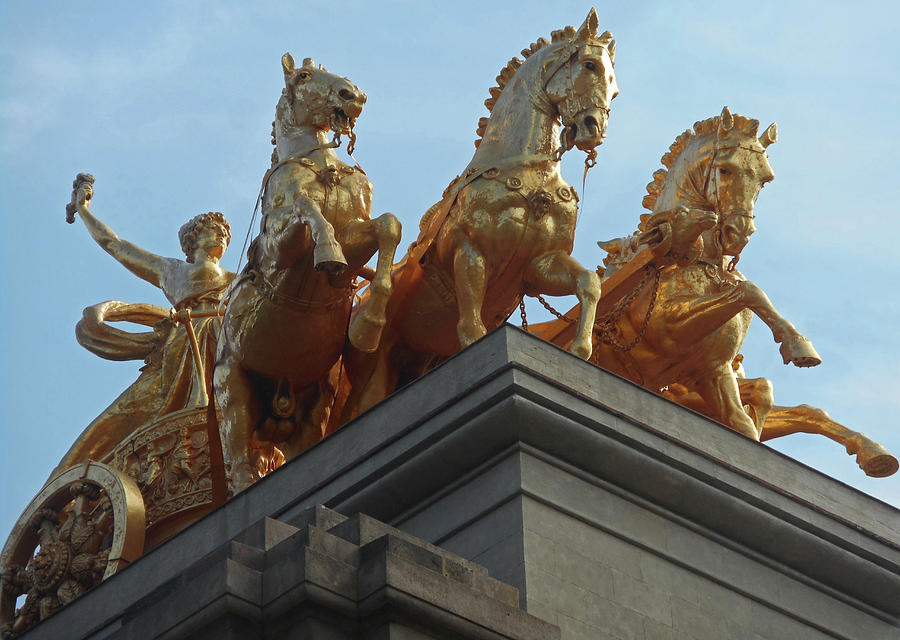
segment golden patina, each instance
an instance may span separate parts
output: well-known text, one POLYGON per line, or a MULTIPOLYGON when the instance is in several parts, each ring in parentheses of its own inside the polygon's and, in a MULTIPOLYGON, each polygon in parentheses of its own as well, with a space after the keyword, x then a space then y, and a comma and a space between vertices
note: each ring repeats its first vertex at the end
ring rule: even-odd
POLYGON ((354 141, 353 129, 367 96, 349 80, 331 73, 307 58, 299 68, 288 53, 282 59, 285 87, 276 109, 273 137, 276 147, 271 168, 265 174, 260 194, 262 213, 259 234, 250 246, 248 264, 233 286, 227 308, 214 378, 217 399, 222 410, 225 447, 231 466, 231 480, 237 490, 259 479, 258 465, 254 461, 254 439, 276 444, 288 460, 326 435, 335 395, 341 353, 348 339, 358 349, 372 351, 379 342, 387 300, 391 291, 390 269, 401 234, 400 222, 390 213, 371 219, 372 186, 361 167, 343 164, 335 152, 342 134, 354 141), (369 305, 350 319, 357 275, 369 279, 369 305), (375 271, 364 265, 378 252, 375 271), (331 130, 337 135, 332 143, 326 137, 331 130))
MULTIPOLYGON (((613 68, 615 43, 609 31, 598 35, 598 17, 592 9, 579 29, 570 26, 552 33, 551 40, 540 39, 521 52, 525 59, 513 58, 502 70, 486 104, 491 114, 479 123, 476 153, 463 173, 451 182, 441 198, 421 219, 419 236, 404 259, 392 269, 395 291, 387 306, 387 322, 379 349, 371 355, 352 351, 345 358, 352 389, 343 413, 345 419, 383 399, 398 386, 418 376, 441 359, 454 354, 506 320, 527 294, 576 295, 584 306, 570 351, 583 358, 590 357, 594 308, 600 294, 599 278, 571 257, 578 210, 577 194, 560 175, 560 155, 574 147, 587 152, 589 164, 605 136, 610 104, 619 92, 613 68)), ((365 291, 357 311, 364 315, 376 299, 365 291)))
POLYGON ((132 479, 117 470, 96 462, 84 462, 67 469, 50 480, 26 508, 14 527, 0 554, 2 585, 0 592, 0 633, 5 637, 17 636, 140 556, 144 548, 145 522, 141 493, 132 479), (17 608, 16 601, 23 594, 24 602, 17 608))
MULTIPOLYGON (((896 472, 898 461, 879 445, 832 420, 824 411, 809 406, 783 407, 774 405, 770 382, 764 378, 748 379, 744 375, 739 352, 754 314, 771 329, 784 361, 800 367, 816 366, 822 361, 809 340, 776 311, 766 294, 735 267, 755 227, 754 205, 761 188, 775 177, 764 150, 778 138, 775 123, 758 136, 759 121, 731 113, 726 106, 721 115, 698 122, 676 139, 662 159, 665 168, 657 171, 642 204, 653 213, 644 215, 635 235, 599 243, 608 253, 603 271, 604 295, 599 305, 591 361, 700 412, 758 441, 800 432, 821 434, 844 445, 868 475, 883 476, 896 472)), ((580 311, 577 307, 555 321, 532 327, 532 331, 561 346, 572 340, 574 319, 580 311)))
POLYGON ((799 432, 819 433, 844 445, 869 476, 888 476, 898 471, 897 459, 868 438, 837 423, 819 408, 776 406, 770 380, 745 377, 740 350, 753 314, 769 326, 786 362, 805 368, 821 363, 812 343, 776 310, 764 292, 735 267, 755 228, 755 203, 762 187, 775 177, 765 151, 778 137, 774 123, 759 135, 759 121, 729 112, 696 123, 670 146, 642 204, 649 210, 633 235, 599 243, 608 254, 603 267, 589 271, 571 256, 579 207, 578 192, 560 176, 560 157, 574 148, 586 152, 585 171, 594 165, 618 88, 614 68, 615 42, 609 32, 599 33, 597 13, 591 9, 580 28, 566 27, 534 42, 502 69, 485 103, 491 115, 478 121, 475 156, 420 220, 418 236, 401 262, 393 264, 402 229, 393 214, 371 217, 372 185, 362 168, 340 161, 336 151, 345 136, 351 157, 366 96, 356 85, 306 58, 299 67, 289 53, 282 57, 284 84, 273 121, 274 154, 259 191, 260 226, 239 275, 219 266, 231 232, 222 213, 196 215, 178 233, 186 259, 162 258, 120 238, 91 212, 94 176, 78 174, 66 212, 70 224, 80 217, 94 240, 132 273, 161 289, 171 307, 108 301, 87 307, 75 331, 80 344, 103 359, 145 361, 139 377, 82 432, 18 522, 3 549, 0 613, 4 636, 16 636, 103 579, 316 442, 348 420, 504 322, 519 305, 525 327, 576 354, 760 441, 799 432), (580 304, 553 322, 527 327, 522 298, 543 295, 576 295, 580 304), (145 332, 127 332, 112 325, 126 321, 149 327, 145 332))

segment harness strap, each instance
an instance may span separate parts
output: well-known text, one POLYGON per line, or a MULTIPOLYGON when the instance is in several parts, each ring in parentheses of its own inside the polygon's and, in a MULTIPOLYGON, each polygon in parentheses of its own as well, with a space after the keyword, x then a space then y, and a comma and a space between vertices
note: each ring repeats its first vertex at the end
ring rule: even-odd
POLYGON ((275 285, 268 280, 262 273, 256 270, 249 270, 248 275, 248 281, 255 286, 261 295, 277 305, 284 305, 291 306, 305 311, 324 312, 343 304, 354 296, 356 287, 350 286, 344 290, 344 294, 327 301, 320 301, 297 297, 278 291, 275 285))

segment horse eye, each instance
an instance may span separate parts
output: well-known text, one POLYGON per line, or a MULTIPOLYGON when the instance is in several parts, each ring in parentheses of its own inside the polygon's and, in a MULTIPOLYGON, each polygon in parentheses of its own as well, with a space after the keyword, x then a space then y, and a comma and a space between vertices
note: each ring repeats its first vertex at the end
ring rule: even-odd
POLYGON ((590 71, 594 71, 596 70, 596 66, 594 62, 588 61, 584 63, 584 67, 588 70, 590 71))
POLYGON ((311 74, 307 71, 301 71, 298 75, 301 80, 306 80, 310 78, 311 74))
POLYGON ((728 175, 729 171, 728 169, 724 167, 720 167, 719 170, 719 175, 728 175))

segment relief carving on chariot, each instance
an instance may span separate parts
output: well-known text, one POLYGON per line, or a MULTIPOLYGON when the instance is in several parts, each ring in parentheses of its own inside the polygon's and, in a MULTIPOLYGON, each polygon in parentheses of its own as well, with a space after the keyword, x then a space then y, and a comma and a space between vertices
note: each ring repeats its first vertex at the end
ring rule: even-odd
POLYGON ((77 175, 66 221, 81 219, 93 239, 130 272, 161 289, 170 306, 107 301, 87 307, 76 331, 78 342, 101 358, 144 361, 138 377, 77 439, 18 522, 2 550, 2 637, 16 636, 398 389, 508 320, 526 296, 538 297, 558 320, 523 328, 758 441, 799 432, 823 434, 845 446, 868 476, 888 476, 898 471, 897 459, 867 437, 834 422, 820 408, 775 406, 770 381, 745 377, 740 349, 753 314, 769 327, 786 363, 808 368, 822 362, 811 344, 735 266, 756 227, 755 199, 774 175, 766 151, 778 136, 775 124, 759 133, 759 121, 724 110, 681 134, 663 157, 643 203, 647 210, 633 235, 598 244, 608 253, 602 268, 585 268, 571 255, 580 205, 578 192, 559 173, 564 153, 585 152, 585 171, 596 164, 616 95, 615 42, 592 9, 580 28, 566 27, 534 42, 503 67, 485 103, 491 115, 478 121, 476 153, 421 219, 416 240, 395 263, 402 228, 393 214, 371 215, 373 186, 362 167, 342 161, 336 152, 345 140, 351 154, 367 96, 357 85, 307 58, 298 66, 289 53, 280 60, 285 86, 276 103, 271 166, 265 171, 250 225, 259 226, 238 274, 219 266, 232 234, 230 225, 218 211, 194 216, 178 232, 185 260, 157 256, 120 237, 93 214, 94 176, 77 175), (579 303, 565 314, 553 310, 542 296, 575 295, 579 303), (134 333, 112 326, 118 322, 138 323, 148 330, 134 333))

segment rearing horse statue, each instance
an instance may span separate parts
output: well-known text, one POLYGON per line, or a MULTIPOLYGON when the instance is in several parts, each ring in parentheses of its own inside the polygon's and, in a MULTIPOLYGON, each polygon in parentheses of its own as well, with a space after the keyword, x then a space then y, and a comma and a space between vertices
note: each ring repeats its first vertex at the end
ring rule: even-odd
POLYGON ((353 127, 367 98, 350 80, 330 73, 307 58, 298 69, 289 53, 281 59, 286 85, 275 111, 273 164, 264 177, 261 193, 262 213, 260 232, 249 249, 247 266, 234 283, 225 315, 214 382, 224 421, 224 445, 231 462, 231 477, 237 491, 259 477, 252 461, 251 439, 275 443, 289 459, 324 436, 333 404, 335 383, 330 377, 348 338, 358 349, 371 350, 378 344, 391 287, 390 270, 401 233, 400 222, 389 213, 370 220, 372 185, 361 168, 341 163, 334 150, 342 133, 354 140, 353 127), (361 273, 370 281, 368 307, 350 320, 356 277, 361 273), (378 251, 375 272, 364 265, 378 251), (336 134, 334 143, 327 140, 329 130, 336 134))
POLYGON ((739 352, 754 313, 769 326, 786 362, 800 367, 817 366, 821 361, 809 340, 776 311, 766 294, 734 268, 754 229, 754 205, 761 188, 775 177, 764 151, 777 137, 774 123, 758 138, 759 121, 731 113, 726 106, 720 115, 697 123, 676 140, 661 160, 666 168, 655 173, 643 205, 654 213, 643 217, 638 233, 630 238, 601 244, 609 253, 606 274, 607 278, 642 245, 660 243, 665 246, 654 285, 646 285, 619 320, 615 330, 622 338, 597 344, 592 361, 657 391, 677 382, 700 395, 706 403, 708 415, 758 441, 760 429, 744 410, 732 364, 739 352))
MULTIPOLYGON (((572 258, 579 197, 560 175, 560 156, 572 146, 589 153, 590 162, 605 136, 610 104, 619 92, 613 67, 615 43, 609 31, 598 36, 598 17, 593 8, 580 28, 569 27, 553 32, 551 41, 542 38, 523 51, 524 61, 514 57, 501 72, 486 104, 492 114, 479 122, 477 150, 466 170, 449 185, 442 197, 421 219, 419 236, 404 260, 393 268, 394 292, 387 309, 387 324, 381 345, 374 355, 349 354, 346 360, 353 388, 344 417, 375 403, 440 360, 455 353, 505 321, 526 295, 577 295, 583 309, 579 333, 570 350, 584 359, 591 354, 591 328, 600 291, 599 277, 572 258)), ((377 298, 364 294, 359 313, 364 313, 377 298)))
MULTIPOLYGON (((754 205, 761 188, 775 177, 764 152, 778 137, 774 123, 757 138, 759 121, 731 113, 726 107, 719 116, 698 122, 676 139, 662 159, 665 168, 657 170, 642 204, 653 213, 643 215, 637 233, 598 244, 606 250, 603 309, 595 324, 592 362, 708 416, 755 440, 766 440, 800 432, 819 434, 844 445, 867 475, 881 477, 897 472, 898 460, 873 440, 832 420, 825 411, 806 405, 788 407, 775 405, 771 381, 764 378, 746 378, 739 352, 754 313, 770 327, 785 362, 802 367, 819 365, 820 359, 810 342, 776 311, 766 295, 734 267, 754 228, 754 205)), ((556 320, 531 327, 535 333, 563 347, 569 343, 578 307, 556 320)))

